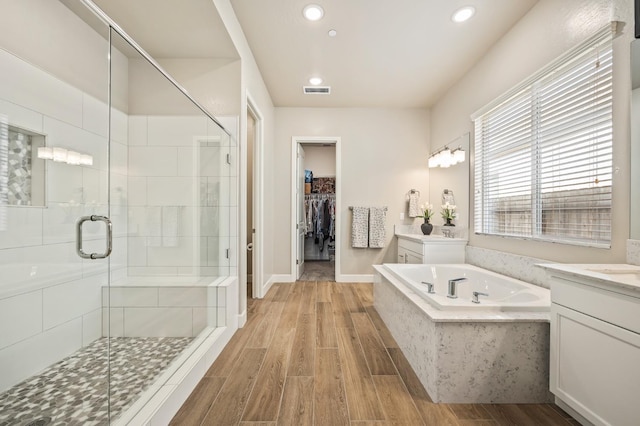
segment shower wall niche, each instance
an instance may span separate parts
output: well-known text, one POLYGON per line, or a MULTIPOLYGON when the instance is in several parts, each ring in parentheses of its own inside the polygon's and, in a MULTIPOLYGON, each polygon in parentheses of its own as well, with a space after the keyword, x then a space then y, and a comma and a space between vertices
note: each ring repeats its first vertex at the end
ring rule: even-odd
POLYGON ((6 201, 7 205, 24 206, 45 206, 45 165, 43 160, 38 157, 38 149, 44 147, 46 136, 23 129, 8 124, 8 120, 6 116, 0 118, 0 138, 3 139, 0 146, 6 146, 6 160, 4 155, 0 154, 1 161, 6 161, 7 167, 6 188, 6 201), (4 139, 6 134, 6 142, 4 139))

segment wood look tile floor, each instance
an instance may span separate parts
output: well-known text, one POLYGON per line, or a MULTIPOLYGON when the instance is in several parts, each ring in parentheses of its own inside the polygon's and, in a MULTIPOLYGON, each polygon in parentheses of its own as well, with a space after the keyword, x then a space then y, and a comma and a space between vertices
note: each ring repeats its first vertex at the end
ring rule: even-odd
POLYGON ((437 404, 433 403, 373 306, 373 289, 371 284, 300 281, 293 284, 275 284, 263 300, 249 300, 247 323, 234 336, 171 422, 172 425, 242 425, 246 426, 305 425, 331 426, 436 425, 483 426, 494 425, 578 425, 578 423, 553 404, 437 404))

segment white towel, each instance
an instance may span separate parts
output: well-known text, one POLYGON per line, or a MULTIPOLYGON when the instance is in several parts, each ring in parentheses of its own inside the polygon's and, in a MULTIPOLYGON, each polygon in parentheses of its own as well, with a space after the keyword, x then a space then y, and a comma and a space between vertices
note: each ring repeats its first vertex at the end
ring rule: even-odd
POLYGON ((420 196, 419 192, 415 191, 417 192, 411 192, 409 195, 409 217, 413 218, 422 216, 422 212, 420 211, 419 204, 419 200, 420 196))
POLYGON ((386 231, 385 227, 387 207, 371 207, 369 217, 369 247, 374 248, 384 248, 386 241, 386 231))
POLYGON ((179 207, 175 206, 162 206, 162 247, 174 247, 178 245, 178 211, 179 207))
POLYGON ((368 236, 369 214, 369 208, 365 207, 352 207, 352 248, 367 248, 368 244, 368 236))

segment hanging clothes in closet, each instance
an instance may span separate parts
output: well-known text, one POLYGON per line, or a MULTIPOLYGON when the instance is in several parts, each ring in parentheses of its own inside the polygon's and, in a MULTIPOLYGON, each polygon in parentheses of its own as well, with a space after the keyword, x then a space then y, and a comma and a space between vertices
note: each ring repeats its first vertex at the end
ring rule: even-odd
POLYGON ((305 197, 305 207, 307 231, 307 237, 313 239, 313 243, 319 247, 319 251, 323 252, 328 241, 330 245, 335 240, 335 194, 307 194, 305 197))

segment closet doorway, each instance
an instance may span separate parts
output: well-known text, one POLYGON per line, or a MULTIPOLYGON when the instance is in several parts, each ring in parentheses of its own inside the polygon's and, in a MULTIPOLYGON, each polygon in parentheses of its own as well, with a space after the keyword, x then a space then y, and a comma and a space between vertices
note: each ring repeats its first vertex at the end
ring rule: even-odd
POLYGON ((336 281, 339 276, 339 225, 340 197, 339 138, 299 138, 293 137, 294 160, 292 169, 294 173, 292 181, 292 215, 294 227, 292 246, 292 270, 295 279, 305 281, 336 281))

